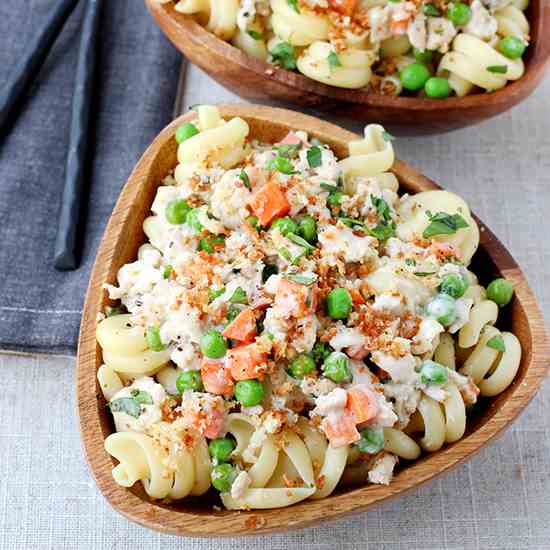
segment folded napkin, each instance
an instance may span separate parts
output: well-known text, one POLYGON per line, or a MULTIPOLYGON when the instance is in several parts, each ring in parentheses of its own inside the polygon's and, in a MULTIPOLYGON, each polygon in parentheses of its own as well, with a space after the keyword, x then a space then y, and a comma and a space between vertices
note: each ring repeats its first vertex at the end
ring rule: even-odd
MULTIPOLYGON (((89 174, 90 192, 86 215, 81 267, 77 271, 62 273, 53 269, 52 258, 61 198, 70 120, 70 114, 82 15, 82 5, 73 13, 34 84, 10 133, 0 144, 0 350, 69 354, 75 353, 82 306, 92 263, 107 220, 122 186, 141 154, 158 132, 170 120, 176 92, 181 57, 161 34, 140 0, 107 0, 103 6, 95 99, 92 116, 95 126, 91 142, 89 174)), ((4 84, 15 61, 23 52, 30 37, 41 24, 56 0, 0 1, 0 85, 4 84)))

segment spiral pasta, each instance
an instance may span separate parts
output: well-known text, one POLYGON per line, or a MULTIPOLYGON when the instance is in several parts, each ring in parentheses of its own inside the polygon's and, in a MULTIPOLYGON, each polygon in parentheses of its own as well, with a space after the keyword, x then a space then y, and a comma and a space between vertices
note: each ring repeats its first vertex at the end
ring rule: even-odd
POLYGON ((95 333, 104 359, 96 375, 117 431, 106 438, 105 450, 119 462, 112 472, 116 482, 127 488, 140 481, 150 498, 179 499, 203 494, 213 486, 226 509, 239 510, 277 508, 305 500, 327 498, 340 486, 358 483, 389 484, 400 460, 402 464, 457 441, 466 434, 467 408, 479 398, 496 396, 514 382, 522 358, 518 338, 497 328, 499 312, 513 297, 513 285, 500 278, 485 288, 468 266, 479 243, 479 229, 466 203, 451 192, 435 191, 399 196, 399 181, 391 171, 395 159, 391 138, 380 125, 367 126, 363 138, 349 142, 349 156, 339 160, 329 146, 301 131, 291 131, 274 145, 250 138, 248 124, 240 119, 224 120, 216 107, 201 106, 191 121, 178 130, 178 169, 163 180, 142 228, 151 241, 139 247, 136 261, 120 267, 116 285, 104 285, 111 300, 121 300, 120 308, 106 308, 95 333))
POLYGON ((207 21, 206 25, 207 29, 217 36, 225 40, 231 39, 235 32, 237 25, 237 15, 239 8, 239 4, 238 0, 178 0, 175 7, 176 11, 186 14, 194 15, 196 14, 202 17, 207 21))
POLYGON ((458 35, 453 42, 453 49, 442 58, 439 67, 439 71, 448 71, 451 76, 448 81, 458 96, 463 96, 470 92, 474 85, 486 90, 497 90, 505 86, 508 81, 517 80, 524 74, 524 65, 522 59, 509 59, 485 42, 475 36, 463 33, 458 35))
POLYGON ((130 322, 130 315, 126 314, 106 318, 97 325, 96 336, 102 350, 104 363, 115 372, 138 375, 145 375, 154 373, 167 363, 170 355, 168 351, 155 352, 149 349, 142 329, 133 326, 130 322))
POLYGON ((521 57, 525 48, 510 50, 500 48, 500 39, 508 37, 518 38, 528 47, 530 26, 524 13, 528 0, 516 0, 508 2, 483 2, 476 0, 465 5, 462 16, 458 21, 451 4, 444 3, 436 8, 430 0, 415 2, 393 2, 378 0, 349 3, 327 2, 314 3, 298 0, 156 0, 163 3, 174 1, 177 10, 183 13, 195 15, 206 28, 251 56, 288 70, 296 70, 315 81, 339 88, 358 89, 370 86, 375 92, 386 95, 413 95, 444 98, 453 93, 461 97, 478 90, 494 91, 523 76, 524 67, 521 57), (437 69, 434 75, 426 71, 426 67, 437 69), (418 68, 419 61, 425 65, 418 68))
POLYGON ((321 41, 316 41, 309 46, 297 60, 297 67, 303 74, 317 81, 333 86, 352 89, 361 88, 367 85, 371 77, 371 66, 375 59, 373 52, 359 49, 351 49, 338 55, 334 51, 334 49, 330 43, 321 41))

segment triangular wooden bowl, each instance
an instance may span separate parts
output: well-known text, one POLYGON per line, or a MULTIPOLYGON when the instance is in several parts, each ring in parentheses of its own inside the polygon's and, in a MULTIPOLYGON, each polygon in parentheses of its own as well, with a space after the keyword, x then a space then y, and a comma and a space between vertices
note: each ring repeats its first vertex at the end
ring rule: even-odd
POLYGON ((525 57, 526 70, 522 78, 491 94, 481 93, 469 95, 463 98, 453 97, 444 100, 425 98, 384 96, 364 89, 354 90, 333 87, 312 80, 300 74, 272 66, 245 53, 207 31, 191 17, 175 11, 173 3, 162 4, 156 0, 144 0, 149 11, 170 41, 191 61, 228 89, 241 96, 254 101, 278 101, 301 107, 305 107, 366 123, 377 122, 387 125, 394 132, 411 135, 441 133, 475 124, 509 110, 530 95, 541 80, 550 55, 550 3, 546 0, 532 0, 526 13, 531 26, 531 43, 525 57))
MULTIPOLYGON (((199 536, 247 535, 305 527, 354 512, 364 511, 376 504, 398 496, 469 459, 513 421, 536 393, 547 372, 550 358, 544 322, 535 298, 519 266, 492 232, 479 221, 481 232, 481 246, 474 259, 474 270, 485 284, 498 274, 511 281, 515 288, 515 296, 510 306, 504 309, 499 325, 513 331, 521 341, 523 356, 519 372, 513 384, 496 398, 489 401, 481 413, 470 421, 464 438, 433 454, 429 454, 401 469, 389 486, 371 485, 353 489, 341 489, 325 500, 305 501, 290 508, 248 512, 214 511, 215 496, 169 504, 151 501, 138 483, 130 491, 117 485, 110 474, 115 462, 104 450, 104 438, 113 431, 112 421, 96 380, 96 372, 101 363, 101 353, 95 338, 97 315, 108 302, 101 285, 114 282, 119 268, 124 264, 135 260, 138 248, 145 240, 141 224, 148 215, 157 186, 176 164, 176 143, 174 137, 175 129, 194 114, 187 114, 173 122, 159 134, 138 163, 121 193, 102 240, 90 280, 81 326, 78 355, 77 389, 78 411, 86 458, 100 490, 113 507, 131 520, 160 531, 182 535, 199 536)), ((347 156, 347 141, 358 139, 356 135, 326 122, 291 111, 257 106, 221 105, 220 110, 224 117, 242 116, 250 124, 251 136, 267 142, 279 141, 290 129, 301 129, 331 146, 339 156, 347 156)), ((402 191, 414 193, 439 187, 404 162, 396 161, 392 170, 400 180, 402 191)))

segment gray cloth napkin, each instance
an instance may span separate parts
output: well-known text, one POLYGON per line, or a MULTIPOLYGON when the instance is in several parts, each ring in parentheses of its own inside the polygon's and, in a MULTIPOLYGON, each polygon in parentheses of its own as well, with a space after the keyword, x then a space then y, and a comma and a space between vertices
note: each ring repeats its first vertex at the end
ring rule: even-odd
MULTIPOLYGON (((91 143, 89 172, 90 192, 87 208, 81 267, 77 271, 62 273, 52 267, 52 257, 61 197, 82 12, 82 5, 75 10, 57 41, 27 98, 9 135, 0 146, 0 349, 5 350, 67 354, 75 353, 83 300, 94 256, 108 218, 123 184, 140 156, 161 128, 169 122, 176 93, 180 56, 161 34, 140 0, 105 0, 102 15, 96 91, 92 117, 95 125, 91 143)), ((0 86, 7 80, 10 68, 24 49, 29 38, 41 24, 47 11, 55 4, 55 0, 5 0, 0 3, 0 86)))

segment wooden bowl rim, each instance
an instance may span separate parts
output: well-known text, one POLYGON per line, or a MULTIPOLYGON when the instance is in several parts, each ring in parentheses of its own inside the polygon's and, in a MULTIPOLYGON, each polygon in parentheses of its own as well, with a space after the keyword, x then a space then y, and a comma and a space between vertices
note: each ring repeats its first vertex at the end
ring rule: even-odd
MULTIPOLYGON (((481 108, 488 104, 487 93, 471 94, 461 98, 454 96, 444 99, 387 96, 362 89, 347 89, 330 86, 314 80, 304 75, 283 69, 257 59, 218 37, 204 28, 192 16, 183 14, 176 11, 173 4, 161 4, 155 0, 145 0, 146 6, 155 19, 168 15, 173 20, 175 25, 200 47, 211 49, 245 71, 251 71, 265 80, 274 80, 289 87, 302 90, 306 94, 310 94, 355 104, 384 109, 402 109, 418 112, 431 112, 460 109, 465 110, 481 108)), ((529 45, 529 55, 524 74, 521 78, 490 94, 490 102, 494 107, 501 105, 505 110, 509 108, 511 99, 516 97, 514 104, 533 91, 544 67, 550 58, 550 32, 544 34, 544 0, 531 0, 532 5, 536 3, 541 12, 536 25, 531 27, 531 34, 539 38, 529 45), (540 60, 540 66, 533 62, 536 59, 540 60)))
MULTIPOLYGON (((195 513, 170 509, 153 502, 141 499, 130 491, 117 485, 112 478, 113 459, 103 450, 104 438, 99 403, 99 388, 95 375, 98 364, 100 351, 95 338, 97 315, 103 300, 102 286, 112 265, 118 263, 112 254, 118 240, 124 238, 124 229, 132 215, 132 206, 140 188, 149 179, 149 168, 182 121, 189 120, 195 113, 188 113, 171 122, 156 138, 142 156, 121 192, 102 239, 91 275, 83 312, 79 341, 76 390, 80 430, 87 462, 101 492, 112 506, 130 520, 159 531, 188 536, 212 536, 258 535, 276 531, 297 529, 365 510, 374 504, 402 495, 465 461, 487 444, 514 420, 534 396, 547 373, 550 354, 544 322, 535 297, 518 265, 503 245, 484 224, 480 222, 483 248, 503 276, 514 280, 516 284, 515 300, 529 313, 528 324, 531 348, 530 358, 523 381, 515 387, 508 397, 483 425, 457 442, 414 462, 407 467, 408 476, 397 476, 389 486, 367 485, 320 500, 302 502, 289 508, 246 512, 225 511, 206 513, 195 513)), ((239 116, 269 124, 274 120, 287 126, 302 129, 319 136, 329 135, 336 141, 346 142, 359 136, 332 124, 294 111, 263 106, 223 104, 218 106, 223 117, 239 116)), ((440 188, 405 162, 396 160, 392 170, 405 185, 414 185, 426 190, 440 188)))

